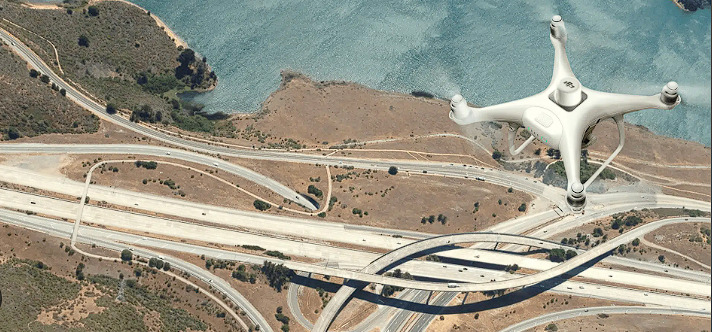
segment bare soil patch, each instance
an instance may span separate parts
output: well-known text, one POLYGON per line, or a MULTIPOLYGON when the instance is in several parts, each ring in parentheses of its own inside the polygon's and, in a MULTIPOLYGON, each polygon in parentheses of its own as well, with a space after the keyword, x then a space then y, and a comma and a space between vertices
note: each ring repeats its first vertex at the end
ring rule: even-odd
MULTIPOLYGON (((595 315, 558 321, 553 323, 558 327, 559 331, 654 331, 658 332, 677 331, 704 331, 710 328, 710 318, 668 315, 647 315, 625 314, 623 315, 610 315, 606 318, 602 318, 595 315)), ((533 329, 533 331, 545 331, 546 325, 533 329)))

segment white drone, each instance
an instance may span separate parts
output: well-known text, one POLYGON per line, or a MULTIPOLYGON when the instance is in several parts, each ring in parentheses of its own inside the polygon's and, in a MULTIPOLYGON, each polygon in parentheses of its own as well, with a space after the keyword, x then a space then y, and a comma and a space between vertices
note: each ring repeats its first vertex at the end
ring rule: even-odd
POLYGON ((553 75, 549 85, 543 92, 518 100, 481 108, 470 107, 461 95, 455 95, 451 101, 450 119, 460 125, 465 125, 485 121, 496 121, 507 122, 510 128, 508 138, 510 154, 515 155, 519 153, 536 138, 551 148, 560 150, 567 176, 567 190, 566 201, 573 211, 582 211, 586 203, 585 193, 587 188, 621 150, 624 144, 624 135, 623 114, 644 109, 672 109, 680 103, 681 99, 677 92, 678 84, 674 82, 667 83, 662 89, 661 93, 651 96, 626 95, 609 93, 592 90, 582 86, 572 73, 565 49, 567 35, 563 20, 557 15, 550 21, 550 38, 555 50, 553 75), (611 117, 617 125, 619 133, 619 146, 583 185, 580 180, 580 167, 581 149, 591 145, 595 139, 591 134, 597 123, 611 117), (521 146, 515 149, 514 144, 515 134, 520 127, 524 127, 531 135, 521 146))

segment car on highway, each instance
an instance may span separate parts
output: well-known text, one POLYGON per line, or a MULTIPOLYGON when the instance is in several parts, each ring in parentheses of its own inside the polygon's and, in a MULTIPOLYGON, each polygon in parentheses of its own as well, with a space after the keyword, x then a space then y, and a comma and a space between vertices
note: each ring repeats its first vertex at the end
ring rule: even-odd
POLYGON ((171 152, 169 151, 170 152, 166 152, 166 155, 171 155, 171 152))
POLYGON ((455 283, 448 283, 448 288, 458 288, 459 286, 459 284, 455 283))
POLYGON ((476 180, 483 181, 485 181, 485 178, 483 177, 478 176, 477 178, 476 176, 476 180))
POLYGON ((216 162, 215 162, 212 164, 216 167, 218 167, 218 163, 216 162))

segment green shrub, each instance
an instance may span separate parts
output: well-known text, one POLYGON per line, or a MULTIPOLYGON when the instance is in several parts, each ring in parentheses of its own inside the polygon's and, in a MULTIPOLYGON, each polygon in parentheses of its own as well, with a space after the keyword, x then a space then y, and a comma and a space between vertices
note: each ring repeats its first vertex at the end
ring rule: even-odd
POLYGON ((258 199, 253 202, 253 206, 257 209, 261 211, 265 211, 271 208, 271 204, 258 199))

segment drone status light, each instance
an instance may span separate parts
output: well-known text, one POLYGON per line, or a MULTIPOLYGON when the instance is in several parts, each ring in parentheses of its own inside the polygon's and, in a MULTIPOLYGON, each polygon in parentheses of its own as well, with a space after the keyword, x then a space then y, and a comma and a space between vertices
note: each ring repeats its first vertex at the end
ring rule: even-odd
POLYGON ((681 102, 677 82, 669 82, 662 89, 661 93, 650 96, 624 95, 597 91, 586 88, 577 80, 570 67, 565 48, 567 37, 565 26, 561 16, 555 15, 550 22, 550 39, 554 48, 554 67, 551 82, 545 90, 535 95, 511 102, 480 108, 469 107, 465 99, 459 94, 454 96, 451 101, 450 119, 460 125, 486 121, 496 121, 507 122, 510 126, 508 140, 510 153, 515 156, 536 138, 551 148, 560 150, 568 180, 566 200, 573 211, 582 211, 586 203, 585 190, 621 150, 624 142, 623 114, 649 108, 672 109, 681 102), (582 184, 580 178, 580 167, 581 149, 588 146, 594 142, 593 130, 600 121, 611 117, 618 125, 619 143, 617 148, 589 179, 582 184), (516 132, 522 125, 532 136, 518 148, 514 147, 516 132))

